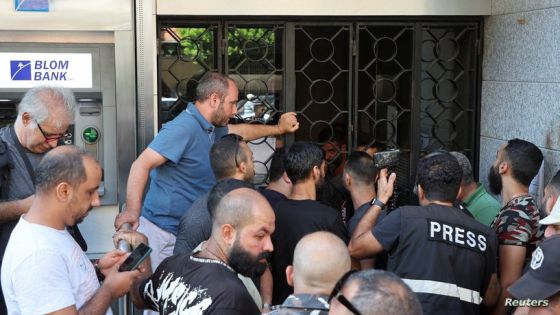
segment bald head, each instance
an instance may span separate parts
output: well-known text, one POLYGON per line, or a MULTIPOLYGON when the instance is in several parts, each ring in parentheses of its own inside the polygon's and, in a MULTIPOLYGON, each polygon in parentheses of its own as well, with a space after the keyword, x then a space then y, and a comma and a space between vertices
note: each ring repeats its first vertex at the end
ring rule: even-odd
POLYGON ((213 214, 213 221, 214 225, 213 230, 225 224, 230 224, 236 229, 241 229, 246 225, 252 222, 257 213, 265 215, 274 215, 273 211, 264 197, 254 189, 250 188, 238 188, 226 193, 217 204, 213 214))
POLYGON ((53 149, 47 153, 41 161, 36 170, 36 188, 38 193, 43 193, 48 191, 60 183, 66 182, 75 187, 76 187, 87 179, 86 174, 86 170, 84 164, 85 159, 90 159, 96 162, 87 152, 80 148, 72 145, 64 145, 53 149))
POLYGON ((298 243, 294 251, 293 272, 293 283, 295 293, 308 293, 329 294, 337 281, 343 274, 349 270, 351 266, 350 257, 347 247, 341 239, 332 233, 322 231, 309 234, 302 238, 298 243))

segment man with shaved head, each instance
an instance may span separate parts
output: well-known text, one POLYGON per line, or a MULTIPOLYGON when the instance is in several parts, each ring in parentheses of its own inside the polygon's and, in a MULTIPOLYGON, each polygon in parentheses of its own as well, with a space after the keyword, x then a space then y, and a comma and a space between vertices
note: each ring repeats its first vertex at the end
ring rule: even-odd
POLYGON ((255 190, 250 188, 242 188, 232 185, 232 181, 222 181, 213 186, 208 199, 208 208, 213 221, 212 233, 200 252, 175 255, 164 260, 152 276, 148 267, 143 278, 135 283, 131 292, 134 304, 140 308, 150 308, 163 314, 237 314, 242 315, 260 314, 260 304, 258 307, 237 275, 238 274, 248 277, 260 276, 266 268, 268 257, 273 249, 270 237, 275 227, 275 215, 267 200, 255 190))
POLYGON ((351 268, 351 259, 347 248, 345 244, 340 238, 333 234, 328 232, 321 231, 306 235, 298 243, 295 249, 293 264, 286 268, 286 276, 289 284, 294 287, 294 294, 291 295, 269 315, 278 315, 312 314, 317 315, 327 314, 329 309, 328 296, 338 279, 351 268))

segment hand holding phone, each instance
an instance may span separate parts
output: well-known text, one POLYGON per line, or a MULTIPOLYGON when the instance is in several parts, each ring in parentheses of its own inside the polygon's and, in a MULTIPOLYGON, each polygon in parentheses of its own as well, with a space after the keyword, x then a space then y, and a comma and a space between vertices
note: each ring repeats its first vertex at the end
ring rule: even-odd
POLYGON ((135 269, 147 258, 148 258, 152 250, 150 247, 142 243, 140 243, 130 254, 122 264, 119 268, 120 272, 126 271, 130 271, 135 269))

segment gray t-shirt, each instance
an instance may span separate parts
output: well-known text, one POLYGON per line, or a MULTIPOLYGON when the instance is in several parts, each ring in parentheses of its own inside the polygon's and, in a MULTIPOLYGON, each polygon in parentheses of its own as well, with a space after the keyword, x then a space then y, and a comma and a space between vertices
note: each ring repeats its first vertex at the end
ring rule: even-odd
MULTIPOLYGON (((0 130, 0 139, 6 142, 8 151, 13 165, 13 167, 10 172, 6 186, 1 188, 7 190, 7 200, 17 200, 26 198, 35 193, 34 183, 28 171, 26 165, 17 148, 16 145, 21 145, 18 143, 14 143, 11 133, 10 127, 5 127, 0 130)), ((12 221, 0 224, 0 261, 1 261, 11 233, 17 223, 19 218, 17 218, 12 221)), ((26 151, 25 151, 33 168, 35 169, 45 154, 36 154, 26 151)))
POLYGON ((206 240, 210 237, 212 229, 212 221, 207 207, 208 193, 207 193, 193 202, 192 206, 185 212, 180 221, 174 249, 173 253, 176 254, 190 253, 202 242, 206 240))
MULTIPOLYGON (((17 200, 26 198, 35 193, 34 184, 23 159, 22 159, 11 135, 12 131, 10 127, 5 127, 0 130, 0 139, 6 143, 7 147, 7 151, 10 157, 13 167, 10 171, 7 181, 2 189, 6 191, 7 200, 0 200, 0 201, 13 200, 17 200)), ((11 234, 17 223, 19 218, 4 223, 0 223, 0 267, 1 267, 4 254, 11 234)), ((33 168, 37 167, 44 154, 35 154, 25 151, 30 161, 33 168)), ((2 290, 0 288, 0 313, 6 312, 2 290)), ((17 145, 20 145, 18 141, 17 145)))
MULTIPOLYGON (((15 200, 27 198, 35 192, 34 184, 30 176, 25 163, 18 150, 12 138, 9 127, 0 128, 0 138, 7 143, 9 153, 14 167, 10 172, 9 180, 6 187, 7 191, 8 200, 15 200)), ((33 169, 35 170, 45 154, 36 154, 25 150, 27 156, 33 169)))

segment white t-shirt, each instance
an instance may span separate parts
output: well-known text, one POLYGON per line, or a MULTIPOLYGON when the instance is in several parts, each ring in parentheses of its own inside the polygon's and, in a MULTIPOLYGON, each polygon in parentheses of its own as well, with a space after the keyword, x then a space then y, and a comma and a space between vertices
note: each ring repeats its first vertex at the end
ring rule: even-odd
MULTIPOLYGON (((46 226, 30 223, 21 217, 10 237, 3 261, 1 272, 1 282, 9 314, 45 314, 74 305, 78 309, 90 300, 100 286, 93 266, 83 251, 66 230, 57 230, 46 226)), ((106 314, 111 314, 109 309, 106 314)))

